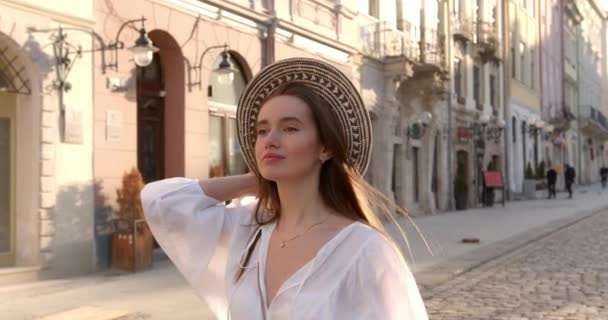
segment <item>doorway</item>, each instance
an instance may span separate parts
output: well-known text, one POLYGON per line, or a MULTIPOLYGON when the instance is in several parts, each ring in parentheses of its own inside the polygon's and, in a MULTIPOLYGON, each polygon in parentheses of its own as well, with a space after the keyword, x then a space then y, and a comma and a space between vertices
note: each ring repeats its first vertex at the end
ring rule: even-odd
POLYGON ((145 183, 163 179, 165 176, 164 167, 165 169, 164 130, 165 100, 164 81, 159 54, 155 53, 151 64, 145 67, 137 67, 136 71, 137 87, 137 115, 138 167, 145 183))
POLYGON ((15 167, 15 151, 16 113, 16 98, 14 94, 8 94, 0 93, 0 267, 12 266, 15 262, 15 167))

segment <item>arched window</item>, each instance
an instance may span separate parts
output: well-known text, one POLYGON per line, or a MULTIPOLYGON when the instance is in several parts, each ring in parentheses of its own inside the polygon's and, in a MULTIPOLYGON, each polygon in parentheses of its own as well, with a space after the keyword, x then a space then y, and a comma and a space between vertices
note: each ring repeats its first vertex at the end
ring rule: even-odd
MULTIPOLYGON (((230 58, 230 62, 233 67, 234 73, 229 82, 227 82, 216 72, 211 72, 209 79, 208 93, 209 111, 209 177, 232 175, 245 173, 249 170, 242 156, 242 152, 238 142, 236 119, 236 110, 239 98, 244 90, 246 83, 242 69, 234 59, 230 58)), ((213 70, 218 68, 222 58, 219 54, 213 65, 213 70)))

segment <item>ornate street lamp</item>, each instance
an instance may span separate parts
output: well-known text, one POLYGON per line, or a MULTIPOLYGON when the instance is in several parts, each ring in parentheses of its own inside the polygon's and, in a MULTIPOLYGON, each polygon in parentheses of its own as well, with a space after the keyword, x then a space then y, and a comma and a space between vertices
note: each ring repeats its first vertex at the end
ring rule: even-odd
POLYGON ((212 71, 218 74, 218 82, 224 85, 228 85, 232 83, 237 72, 230 61, 230 55, 228 51, 228 46, 226 44, 222 45, 209 46, 205 49, 198 60, 198 64, 192 66, 188 60, 185 60, 188 67, 188 86, 190 90, 194 86, 198 86, 200 90, 202 83, 202 73, 203 59, 208 52, 213 49, 223 49, 221 56, 222 59, 218 67, 212 71), (191 72, 196 72, 196 80, 192 80, 191 72))
POLYGON ((69 91, 72 86, 67 80, 70 72, 74 64, 84 53, 102 51, 102 72, 105 73, 106 68, 118 69, 118 51, 125 48, 125 44, 120 40, 120 36, 125 27, 129 25, 135 28, 133 24, 141 21, 141 28, 139 28, 139 36, 134 45, 127 49, 133 53, 133 59, 136 65, 140 67, 148 66, 152 61, 154 53, 160 50, 154 46, 147 33, 144 24, 147 18, 143 17, 142 18, 129 20, 123 23, 116 34, 114 41, 106 45, 101 37, 93 31, 75 28, 39 29, 29 28, 29 32, 53 32, 53 51, 56 62, 56 71, 57 79, 53 85, 60 91, 69 91), (76 45, 68 41, 66 31, 74 31, 90 33, 96 39, 100 42, 100 47, 87 50, 83 50, 81 45, 76 45), (113 63, 105 63, 105 50, 114 50, 114 59, 113 63))

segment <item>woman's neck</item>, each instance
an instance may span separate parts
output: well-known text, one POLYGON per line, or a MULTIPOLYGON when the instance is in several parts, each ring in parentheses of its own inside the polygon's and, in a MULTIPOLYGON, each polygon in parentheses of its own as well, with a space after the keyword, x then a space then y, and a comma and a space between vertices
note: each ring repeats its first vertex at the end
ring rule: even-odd
POLYGON ((281 205, 281 215, 279 223, 280 232, 293 233, 301 232, 303 228, 306 228, 313 224, 320 222, 327 217, 329 212, 324 204, 319 191, 319 179, 313 177, 287 182, 277 183, 278 192, 281 205))

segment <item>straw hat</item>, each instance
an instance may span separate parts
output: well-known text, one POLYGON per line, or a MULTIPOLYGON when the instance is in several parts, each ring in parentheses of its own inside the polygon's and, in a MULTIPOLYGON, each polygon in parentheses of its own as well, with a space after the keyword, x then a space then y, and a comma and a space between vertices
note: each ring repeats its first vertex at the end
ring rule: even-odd
POLYGON ((327 102, 335 114, 347 142, 347 158, 361 176, 366 172, 370 160, 372 141, 371 122, 369 114, 358 92, 352 83, 341 71, 329 64, 315 59, 305 58, 292 58, 279 61, 264 68, 249 82, 239 100, 237 111, 238 138, 242 149, 245 161, 251 170, 258 173, 254 150, 256 135, 257 116, 263 101, 285 82, 294 81, 303 82, 307 84, 323 99, 327 102))

